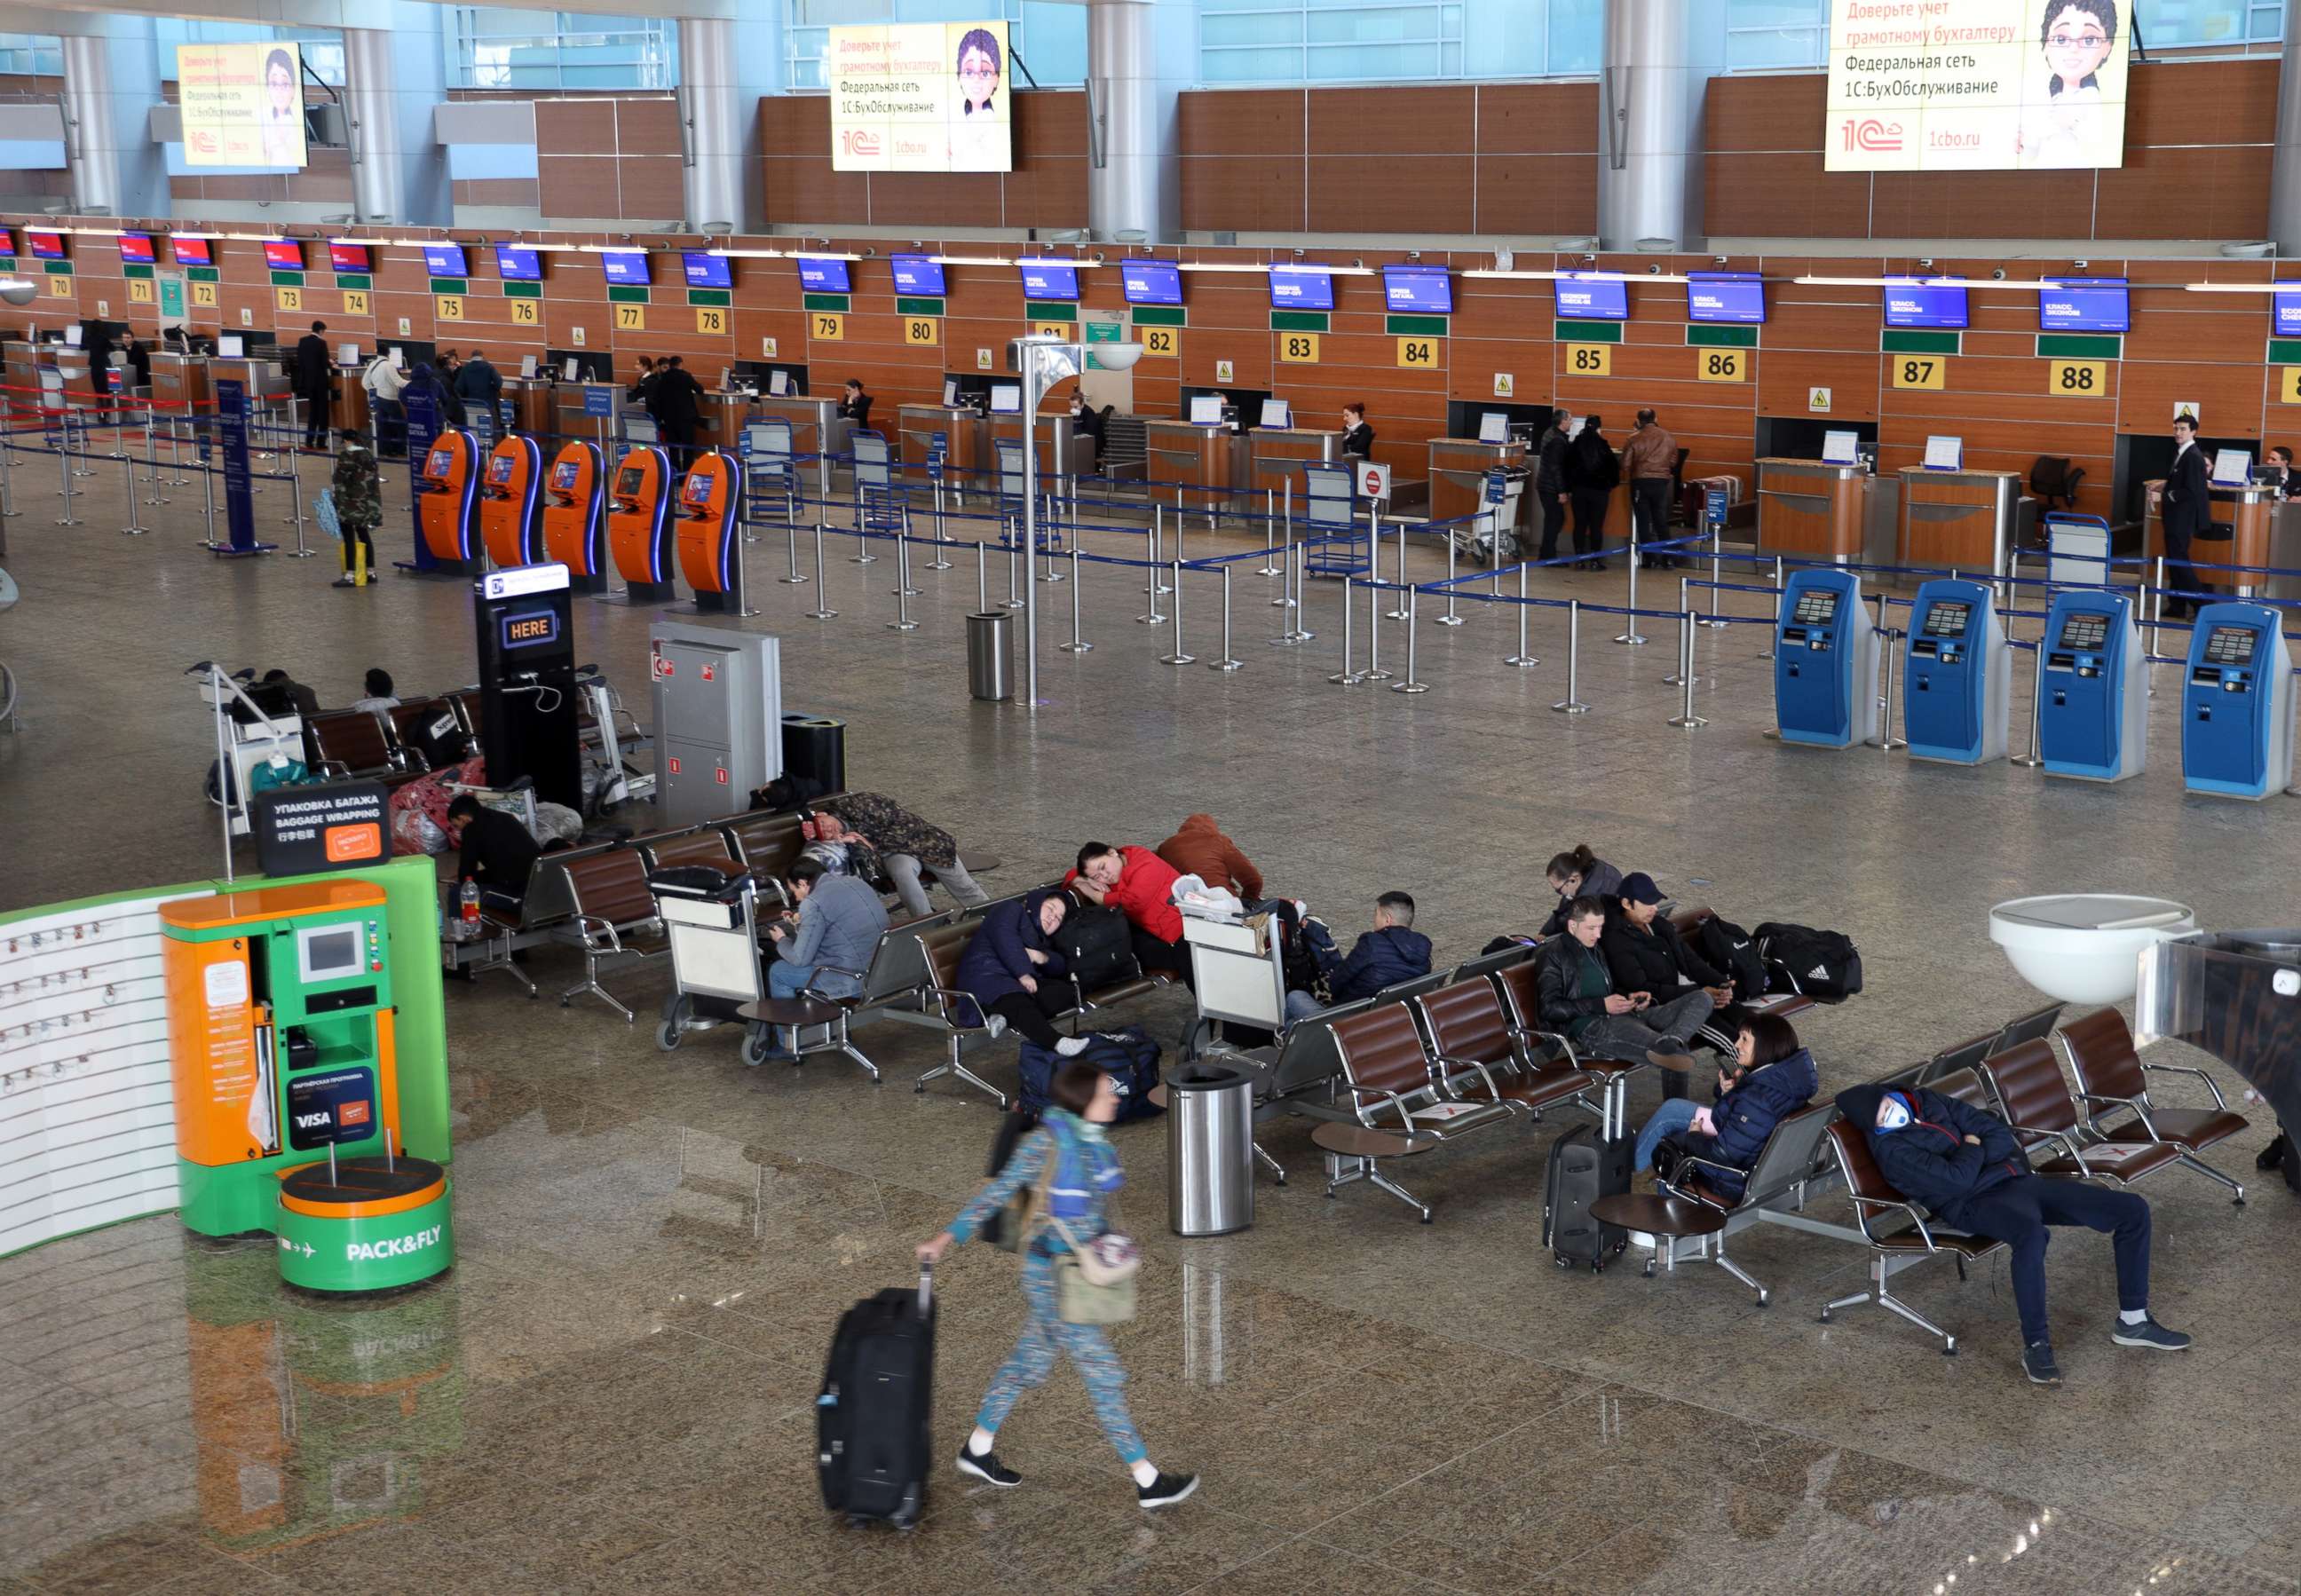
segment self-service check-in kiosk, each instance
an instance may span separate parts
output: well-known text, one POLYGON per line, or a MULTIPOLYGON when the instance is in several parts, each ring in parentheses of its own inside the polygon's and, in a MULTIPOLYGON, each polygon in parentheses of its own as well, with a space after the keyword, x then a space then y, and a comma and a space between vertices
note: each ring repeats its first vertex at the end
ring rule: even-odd
POLYGON ((1879 653, 1877 634, 1863 602, 1859 576, 1838 569, 1807 569, 1790 573, 1785 585, 1775 638, 1777 714, 1780 738, 1786 740, 1838 748, 1873 740, 1878 736, 1879 653))
POLYGON ((1921 584, 1914 599, 1905 649, 1904 731, 1912 756, 1970 765, 2005 757, 2008 740, 2011 664, 2009 651, 1988 586, 1959 579, 1938 579, 1921 584))
POLYGON ((741 565, 737 544, 742 486, 741 469, 734 454, 723 450, 699 451, 681 486, 677 508, 676 545, 680 572, 694 592, 698 613, 742 614, 741 565))
POLYGON ((309 1290, 350 1293, 406 1286, 441 1272, 453 1262, 450 1181, 441 1164, 406 1156, 400 1126, 391 942, 382 886, 347 878, 177 899, 160 906, 182 1222, 203 1235, 276 1233, 282 1278, 309 1290))
POLYGON ((531 777, 536 798, 583 812, 569 577, 564 566, 548 562, 488 572, 474 584, 477 658, 479 668, 481 746, 487 750, 489 781, 498 786, 531 777))
POLYGON ((500 568, 532 564, 543 557, 541 539, 542 479, 541 449, 534 439, 523 434, 512 434, 498 441, 488 455, 481 490, 480 518, 483 545, 490 561, 500 568))
POLYGON ((480 474, 477 445, 470 431, 453 430, 439 433, 430 446, 422 469, 418 515, 427 549, 439 569, 460 570, 475 559, 478 547, 477 503, 480 474))
POLYGON ((2215 602, 2205 605, 2195 616, 2184 680, 2182 704, 2182 755, 2185 786, 2191 792, 2259 799, 2292 784, 2293 680, 2278 609, 2246 602, 2215 602))
POLYGON ((544 558, 567 567, 572 592, 591 595, 607 591, 605 526, 606 474, 603 457, 596 444, 579 440, 566 443, 555 456, 545 482, 544 504, 541 514, 544 558))
POLYGON ((2037 711, 2038 749, 2042 768, 2050 775, 2113 782, 2140 773, 2145 767, 2148 708, 2147 666, 2129 596, 2098 589, 2056 595, 2049 609, 2040 646, 2045 650, 2037 711))
POLYGON ((628 448, 620 458, 610 490, 607 518, 608 543, 615 567, 626 583, 625 599, 633 605, 665 603, 673 597, 670 498, 674 477, 669 456, 663 447, 650 444, 628 448))

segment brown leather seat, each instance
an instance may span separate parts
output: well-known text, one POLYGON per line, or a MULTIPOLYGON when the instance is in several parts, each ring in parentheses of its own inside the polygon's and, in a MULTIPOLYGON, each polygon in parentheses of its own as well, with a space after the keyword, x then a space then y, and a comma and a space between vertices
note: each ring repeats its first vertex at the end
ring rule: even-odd
MULTIPOLYGON (((1495 978, 1505 1002, 1509 1005, 1514 1029, 1523 1036, 1550 1033, 1541 1020, 1538 993, 1538 961, 1531 960, 1502 971, 1495 978)), ((1577 1055, 1577 1067, 1590 1076, 1602 1080, 1626 1074, 1633 1071, 1651 1067, 1642 1061, 1626 1061, 1577 1055)))
POLYGON ((747 867, 761 879, 782 880, 807 841, 796 814, 754 811, 729 819, 724 827, 747 867))
POLYGON ((724 831, 707 826, 699 831, 665 836, 633 838, 630 847, 645 851, 651 870, 699 865, 721 870, 731 876, 741 873, 744 868, 724 831))
POLYGON ((2044 1144, 2060 1150, 2042 1162, 2032 1152, 2031 1166, 2040 1174, 2079 1177, 2101 1176, 2125 1186, 2180 1158, 2180 1149, 2138 1135, 2133 1141, 2120 1135, 2099 1139, 2085 1125, 2049 1042, 2033 1040, 1986 1060, 1980 1066, 1995 1092, 2004 1118, 2028 1149, 2044 1144))
POLYGON ((1446 1095, 1458 1100, 1507 1102, 1531 1112, 1578 1097, 1594 1083, 1594 1076, 1565 1059, 1537 1059, 1517 1029, 1497 988, 1487 979, 1460 982, 1414 999, 1437 1057, 1437 1078, 1446 1095))
POLYGON ((1993 1115, 1997 1113, 1996 1107, 1977 1069, 1968 1067, 1955 1070, 1929 1083, 1926 1089, 1993 1115))
POLYGON ((2229 1109, 2217 1085, 2204 1071, 2183 1065, 2147 1065, 2139 1059, 2128 1024, 2116 1009, 2107 1007, 2063 1027, 2059 1032, 2087 1105, 2088 1129, 2110 1141, 2126 1142, 2144 1139, 2180 1149, 2182 1163, 2233 1190, 2236 1202, 2243 1202, 2243 1186, 2191 1156, 2248 1128, 2248 1119, 2229 1109), (2148 1074, 2152 1070, 2194 1076, 2205 1082, 2216 1105, 2213 1109, 2160 1107, 2149 1096, 2148 1074), (2102 1118, 2129 1111, 2132 1117, 2104 1127, 2102 1118))
POLYGON ((323 713, 305 719, 304 726, 313 769, 329 768, 332 773, 350 776, 366 776, 397 773, 400 767, 397 747, 381 717, 374 711, 352 709, 323 713))
POLYGON ((1956 1353, 1956 1339, 1895 1296, 1888 1288, 1895 1260, 1915 1254, 1950 1256, 1957 1260, 1962 1278, 1967 1260, 1984 1258, 2005 1244, 1993 1239, 1949 1232, 1927 1220, 1886 1178, 1872 1157, 1864 1130, 1839 1117, 1828 1123, 1825 1132, 1845 1180, 1862 1232, 1872 1249, 1871 1283, 1868 1290, 1828 1302, 1820 1312, 1822 1323, 1828 1323, 1835 1309, 1873 1301, 1942 1339, 1945 1356, 1956 1353))
MULTIPOLYGON (((1508 1101, 1466 1102, 1448 1099, 1442 1092, 1417 1023, 1407 1001, 1381 1003, 1331 1023, 1330 1033, 1357 1120, 1366 1130, 1400 1139, 1399 1154, 1406 1152, 1410 1142, 1418 1147, 1452 1141, 1486 1126, 1510 1122, 1519 1111, 1508 1101)), ((1432 1221, 1431 1207, 1379 1171, 1379 1160, 1388 1153, 1355 1154, 1365 1179, 1414 1207, 1425 1224, 1432 1221)), ((1340 1174, 1340 1159, 1330 1159, 1329 1196, 1342 1182, 1361 1176, 1340 1174)))
POLYGON ((915 1084, 915 1091, 924 1092, 928 1082, 950 1074, 992 1096, 1004 1108, 1007 1096, 966 1067, 961 1050, 968 1040, 986 1040, 999 1033, 992 1019, 971 995, 957 988, 958 965, 981 923, 941 921, 917 932, 917 941, 931 983, 925 993, 934 1020, 947 1037, 948 1053, 945 1062, 923 1074, 915 1084))
POLYGON ((640 962, 655 957, 664 949, 663 928, 647 878, 648 866, 640 851, 628 846, 573 855, 558 863, 547 855, 540 865, 563 870, 567 885, 566 897, 573 910, 570 919, 586 958, 586 982, 561 995, 561 1006, 567 1007, 574 996, 588 992, 599 996, 631 1021, 633 1013, 599 983, 601 961, 640 962))

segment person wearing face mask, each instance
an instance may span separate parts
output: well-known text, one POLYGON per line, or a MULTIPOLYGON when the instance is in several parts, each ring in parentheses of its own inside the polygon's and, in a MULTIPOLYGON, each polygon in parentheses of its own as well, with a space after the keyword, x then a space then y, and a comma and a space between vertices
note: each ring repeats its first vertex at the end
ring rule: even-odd
POLYGON ((1363 404, 1352 403, 1344 405, 1342 412, 1343 433, 1340 445, 1340 452, 1344 458, 1370 458, 1376 438, 1375 431, 1366 421, 1366 412, 1363 404))
POLYGON ((1095 471, 1104 447, 1105 422, 1101 413, 1085 402, 1083 396, 1075 391, 1070 397, 1069 413, 1074 439, 1083 444, 1070 465, 1075 475, 1092 475, 1095 471))
POLYGON ((2152 1214, 2145 1198, 2087 1180, 2044 1177, 2031 1172, 2015 1133, 2003 1119, 1956 1099, 1919 1088, 1888 1089, 1871 1082, 1838 1094, 1838 1110, 1849 1123, 1861 1126, 1881 1174, 1904 1196, 1960 1230, 2007 1243, 2022 1337, 2024 1372, 2037 1384, 2058 1383, 2062 1378, 2050 1341, 2044 1265, 2049 1227, 2080 1225, 2113 1236, 2120 1310, 2110 1338, 2118 1345, 2163 1350, 2186 1349, 2193 1338, 2159 1324, 2147 1312, 2152 1214))

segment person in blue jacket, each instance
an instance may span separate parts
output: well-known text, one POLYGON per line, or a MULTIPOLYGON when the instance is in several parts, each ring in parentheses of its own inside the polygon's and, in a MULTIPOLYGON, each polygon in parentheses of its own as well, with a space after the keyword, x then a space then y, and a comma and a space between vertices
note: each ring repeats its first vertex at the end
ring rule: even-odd
POLYGON ((1064 960, 1053 939, 1066 918, 1069 899, 1059 889, 1046 888, 990 907, 962 954, 954 975, 958 989, 972 996, 985 1015, 1002 1015, 1010 1028, 1034 1043, 1068 1057, 1087 1047, 1087 1039, 1061 1036, 1052 1020, 1067 1008, 1070 996, 1067 987, 1053 979, 1065 972, 1064 960))
POLYGON ((1675 1137, 1694 1155, 1726 1168, 1702 1168, 1705 1182, 1728 1200, 1739 1199, 1745 1185, 1740 1174, 1753 1166, 1778 1121, 1806 1105, 1819 1090, 1817 1065, 1786 1020, 1774 1015, 1749 1015, 1740 1021, 1733 1067, 1719 1069, 1720 1096, 1714 1107, 1699 1107, 1685 1097, 1665 1100, 1639 1132, 1636 1148, 1636 1171, 1653 1168, 1654 1149, 1665 1137, 1675 1137))
POLYGON ((1904 1196, 1962 1231, 2006 1242, 2024 1345, 2023 1366, 2033 1383, 2059 1383, 2061 1376, 2049 1340, 2044 1266, 2049 1226, 2081 1225, 2113 1235, 2121 1312, 2111 1336, 2118 1345, 2169 1350, 2187 1349, 2192 1337, 2163 1327, 2147 1313, 2152 1214, 2145 1198, 2080 1179, 2044 1177, 2032 1172, 2015 1133, 2003 1119, 1954 1098, 1920 1089, 1889 1089, 1872 1083, 1842 1091, 1837 1100, 1842 1115, 1862 1128, 1881 1174, 1904 1196))
MULTIPOLYGON (((1358 938, 1347 957, 1340 954, 1324 923, 1312 918, 1302 921, 1301 931, 1328 983, 1333 1003, 1339 1005, 1371 996, 1388 986, 1430 973, 1433 946, 1427 937, 1411 929, 1415 913, 1414 898, 1403 891, 1392 890, 1377 897, 1372 930, 1358 938)), ((1311 991, 1290 990, 1285 999, 1285 1015, 1290 1023, 1317 1012, 1322 1007, 1311 991)))

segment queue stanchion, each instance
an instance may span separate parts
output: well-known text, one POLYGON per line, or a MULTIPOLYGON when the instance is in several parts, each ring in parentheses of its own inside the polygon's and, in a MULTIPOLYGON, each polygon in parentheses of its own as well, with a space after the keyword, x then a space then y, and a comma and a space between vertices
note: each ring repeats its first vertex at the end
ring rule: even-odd
POLYGON ((1161 592, 1172 592, 1172 589, 1162 586, 1159 580, 1158 551, 1154 543, 1151 559, 1146 576, 1147 614, 1135 618, 1137 623, 1155 626, 1168 623, 1168 617, 1159 611, 1159 597, 1161 592))
MULTIPOLYGON (((1633 647, 1644 646, 1647 640, 1637 631, 1637 587, 1640 561, 1639 546, 1634 527, 1627 544, 1627 595, 1626 599, 1625 631, 1612 639, 1615 643, 1633 647)), ((1602 529, 1600 537, 1602 548, 1602 529)))
POLYGON ((1341 671, 1327 677, 1328 682, 1347 687, 1358 685, 1365 680, 1364 674, 1354 669, 1353 631, 1351 608, 1351 576, 1346 570, 1343 576, 1343 667, 1341 671))
POLYGON ((1307 591, 1309 544, 1297 542, 1294 580, 1296 604, 1289 614, 1296 641, 1309 641, 1315 636, 1304 623, 1307 617, 1307 591))
POLYGON ((8 423, 13 418, 7 415, 4 406, 0 406, 0 519, 17 517, 22 513, 13 505, 13 442, 8 434, 8 423))
MULTIPOLYGON (((1162 595, 1173 590, 1157 580, 1160 568, 1163 524, 1163 506, 1153 505, 1154 514, 1149 556, 1151 566, 1153 592, 1162 595)), ((1177 529, 1173 556, 1178 560, 1182 557, 1181 532, 1184 519, 1178 506, 1177 529)), ((1151 608, 1155 614, 1157 606, 1154 600, 1151 608)))
POLYGON ((1243 663, 1234 656, 1232 625, 1232 566, 1226 563, 1220 567, 1223 580, 1222 646, 1220 657, 1209 664, 1209 670, 1225 673, 1234 672, 1243 668, 1243 663))
POLYGON ((814 541, 815 561, 815 584, 817 589, 818 607, 813 611, 804 613, 807 618, 823 621, 836 617, 838 611, 828 606, 828 596, 823 585, 825 526, 819 521, 816 527, 814 541))
POLYGON ((1442 616, 1435 618, 1436 623, 1448 626, 1458 626, 1463 623, 1463 619, 1456 612, 1456 601, 1453 582, 1457 573, 1457 546, 1454 533, 1450 531, 1445 533, 1446 553, 1446 611, 1442 616))
POLYGON ((77 526, 83 522, 72 514, 72 493, 69 447, 69 413, 67 413, 65 429, 59 440, 59 453, 61 495, 63 500, 63 514, 52 523, 61 527, 77 526))
POLYGON ((925 569, 941 571, 954 568, 945 550, 952 540, 949 538, 943 482, 938 476, 932 483, 936 549, 936 558, 925 564, 925 569))
POLYGON ((296 536, 296 547, 289 553, 288 557, 299 559, 312 557, 315 552, 306 547, 305 509, 300 492, 300 480, 296 469, 298 453, 292 446, 289 450, 291 493, 294 509, 293 520, 296 536))
POLYGON ((2044 764, 2039 750, 2044 667, 2046 652, 2046 639, 2043 632, 2033 649, 2033 689, 2029 748, 2024 756, 2009 757, 2009 765, 2023 768, 2037 768, 2044 764))
POLYGON ((1291 612, 1295 605, 1293 578, 1294 543, 1292 537, 1291 520, 1284 524, 1284 537, 1280 546, 1279 572, 1282 581, 1280 597, 1270 601, 1270 606, 1291 612))
POLYGON ((1265 577, 1281 573, 1272 562, 1276 556, 1276 491, 1266 489, 1266 561, 1264 565, 1254 573, 1265 577))
POLYGON ((1713 528, 1711 537, 1711 572, 1708 616, 1698 623, 1703 626, 1722 630, 1730 624, 1719 618, 1719 601, 1722 581, 1722 547, 1717 530, 1713 528))
POLYGON ((975 541, 977 573, 978 598, 975 614, 986 614, 990 607, 987 597, 987 571, 985 546, 980 539, 975 541))
POLYGON ((214 472, 212 466, 204 464, 202 470, 202 483, 204 493, 206 535, 205 547, 213 550, 221 547, 216 537, 214 493, 213 489, 214 472))
POLYGON ((1406 603, 1406 659, 1404 678, 1392 682, 1390 691, 1410 694, 1421 694, 1430 690, 1429 685, 1420 682, 1417 677, 1417 628, 1415 617, 1417 595, 1416 589, 1408 588, 1406 603))
POLYGON ((121 458, 129 523, 121 529, 123 535, 135 536, 145 536, 148 530, 140 526, 134 478, 134 467, 132 458, 123 454, 121 458))
MULTIPOLYGON (((1686 668, 1687 651, 1683 647, 1678 651, 1679 658, 1672 672, 1661 679, 1664 685, 1678 686, 1681 684, 1681 674, 1686 668)), ((1680 614, 1692 610, 1689 579, 1681 577, 1680 614)))
POLYGON ((2164 593, 2166 583, 2166 559, 2161 555, 2155 562, 2155 580, 2151 598, 2151 618, 2148 653, 2154 656, 2161 653, 2160 641, 2163 618, 2164 593))
POLYGON ((1084 639, 1081 604, 1081 550, 1075 545, 1069 552, 1071 567, 1070 574, 1072 636, 1068 642, 1058 646, 1059 651, 1079 654, 1092 650, 1093 645, 1084 639))
MULTIPOLYGON (((1786 585, 1786 564, 1783 556, 1776 556, 1774 561, 1774 590, 1777 614, 1786 585)), ((1765 628, 1766 646, 1757 657, 1771 661, 1776 656, 1773 647, 1774 627, 1765 628)))
POLYGON ((1694 630, 1699 622, 1696 613, 1689 604, 1681 610, 1678 643, 1679 663, 1677 678, 1681 687, 1681 706, 1679 714, 1667 723, 1676 728, 1691 730, 1706 725, 1708 721, 1695 713, 1693 697, 1697 680, 1694 669, 1694 630))
POLYGON ((1588 714, 1589 706, 1578 699, 1578 649, 1580 606, 1578 599, 1569 599, 1568 679, 1565 699, 1552 706, 1553 712, 1574 715, 1588 714))
POLYGON ((787 574, 778 579, 781 585, 799 585, 807 583, 810 579, 800 572, 798 559, 796 536, 796 520, 787 522, 787 574))
POLYGON ((1186 652, 1184 636, 1184 608, 1180 562, 1176 562, 1173 566, 1174 627, 1172 652, 1161 657, 1159 662, 1180 667, 1195 662, 1195 657, 1186 652))
MULTIPOLYGON (((1405 522, 1402 520, 1399 524, 1396 570, 1396 585, 1401 591, 1409 591, 1407 570, 1407 533, 1405 522)), ((1401 599, 1396 608, 1385 612, 1385 618, 1401 620, 1407 619, 1406 600, 1401 599)), ((1370 569, 1378 564, 1378 540, 1373 547, 1375 558, 1370 564, 1370 569)))
POLYGON ((1309 640, 1313 635, 1301 624, 1301 592, 1307 571, 1307 545, 1289 543, 1284 560, 1286 570, 1284 585, 1288 594, 1289 608, 1283 612, 1284 625, 1280 636, 1271 640, 1274 646, 1292 645, 1309 640))
POLYGON ((908 549, 910 539, 908 506, 907 500, 900 514, 895 536, 897 545, 898 582, 897 594, 906 598, 921 596, 924 591, 912 585, 908 549))
POLYGON ((1893 731, 1893 720, 1895 698, 1895 673, 1899 649, 1897 644, 1906 634, 1888 629, 1883 636, 1884 675, 1880 708, 1878 748, 1883 751, 1889 752, 1907 747, 1906 740, 1895 738, 1893 731))
POLYGON ((143 425, 145 446, 147 496, 145 501, 147 506, 156 507, 171 501, 158 493, 161 483, 157 464, 152 410, 147 403, 144 414, 143 425))
POLYGON ((1017 610, 1025 606, 1025 601, 1021 593, 1017 559, 1019 529, 1010 525, 1002 525, 1002 539, 1005 542, 1009 590, 1008 597, 1001 601, 1001 607, 1017 610))
POLYGON ((89 414, 87 411, 68 411, 66 417, 66 435, 68 442, 77 430, 79 465, 72 471, 72 475, 85 479, 93 478, 96 474, 92 461, 89 414))
POLYGON ((1522 669, 1534 667, 1540 664, 1539 659, 1531 654, 1528 637, 1530 608, 1527 597, 1527 564, 1521 559, 1518 566, 1518 589, 1516 608, 1518 612, 1516 652, 1502 660, 1505 664, 1522 669))
POLYGON ((898 586, 892 590, 898 600, 898 614, 896 620, 884 623, 887 629, 907 631, 916 630, 919 624, 909 614, 909 601, 917 590, 908 586, 908 537, 899 531, 897 539, 898 586))

